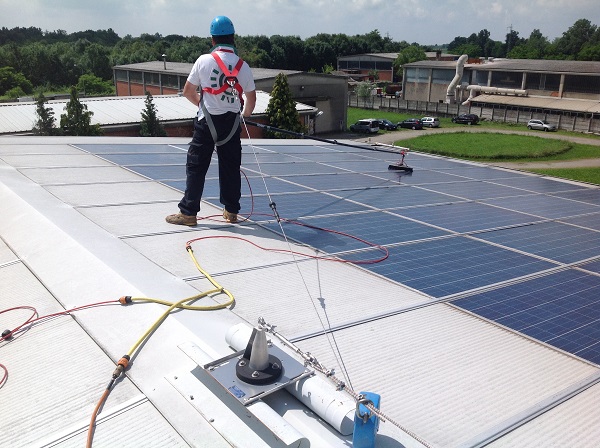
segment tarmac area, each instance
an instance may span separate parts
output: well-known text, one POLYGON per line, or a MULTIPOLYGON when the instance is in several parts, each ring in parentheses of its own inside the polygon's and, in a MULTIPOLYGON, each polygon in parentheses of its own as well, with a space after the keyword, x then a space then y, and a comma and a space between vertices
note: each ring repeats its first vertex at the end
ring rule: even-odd
POLYGON ((348 139, 364 143, 374 142, 388 144, 392 144, 397 141, 414 138, 423 134, 421 133, 442 133, 465 132, 494 132, 507 134, 532 135, 550 139, 567 140, 576 143, 598 146, 598 158, 563 161, 527 162, 505 162, 493 163, 487 162, 491 165, 514 169, 545 168, 577 168, 600 167, 600 136, 595 138, 575 137, 543 132, 533 133, 529 131, 504 131, 495 130, 491 131, 486 128, 475 128, 471 126, 466 126, 463 128, 442 128, 432 129, 426 128, 421 131, 405 130, 394 131, 370 135, 346 133, 347 134, 335 134, 335 136, 328 136, 322 138, 343 139, 348 139))

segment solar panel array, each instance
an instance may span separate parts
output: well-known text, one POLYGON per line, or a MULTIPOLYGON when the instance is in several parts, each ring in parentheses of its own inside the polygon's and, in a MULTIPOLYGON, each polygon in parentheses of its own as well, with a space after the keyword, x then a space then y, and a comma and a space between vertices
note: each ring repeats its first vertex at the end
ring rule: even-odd
MULTIPOLYGON (((600 365, 600 191, 598 187, 560 181, 518 172, 410 152, 407 161, 414 173, 388 170, 388 165, 399 161, 399 155, 388 152, 326 144, 311 145, 260 140, 260 144, 244 145, 242 214, 252 212, 250 220, 281 233, 270 206, 274 202, 281 218, 305 222, 309 227, 281 222, 287 237, 340 257, 351 259, 378 259, 380 252, 358 240, 314 229, 332 229, 387 247, 389 258, 365 268, 438 299, 447 301, 490 320, 600 365)), ((185 187, 186 146, 169 145, 86 145, 81 148, 107 160, 182 191, 185 187)), ((216 158, 207 175, 204 199, 220 207, 216 158)))

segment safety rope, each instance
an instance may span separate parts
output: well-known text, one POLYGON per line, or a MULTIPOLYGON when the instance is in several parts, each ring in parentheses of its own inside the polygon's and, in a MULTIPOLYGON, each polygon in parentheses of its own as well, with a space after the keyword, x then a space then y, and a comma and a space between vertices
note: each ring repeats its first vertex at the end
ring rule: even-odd
POLYGON ((341 380, 335 376, 333 369, 329 369, 319 362, 316 357, 309 352, 304 352, 297 346, 275 330, 275 326, 269 324, 261 317, 258 322, 260 328, 275 336, 279 341, 304 359, 305 365, 321 373, 335 385, 337 390, 345 390, 359 405, 359 403, 366 407, 369 411, 385 422, 388 422, 394 425, 426 447, 433 448, 430 444, 410 430, 374 406, 372 402, 364 400, 364 396, 354 391, 352 385, 348 386, 341 380))
POLYGON ((347 382, 351 385, 351 380, 347 369, 341 355, 341 351, 333 334, 326 331, 327 328, 318 310, 315 299, 312 295, 309 288, 305 277, 300 267, 296 254, 292 249, 291 244, 283 227, 282 222, 266 182, 266 178, 261 168, 257 153, 244 118, 242 114, 241 120, 246 132, 258 169, 266 191, 270 206, 276 218, 281 232, 290 252, 293 256, 294 264, 298 272, 304 288, 311 302, 313 308, 323 330, 326 335, 327 340, 331 350, 338 363, 342 368, 342 372, 347 382))

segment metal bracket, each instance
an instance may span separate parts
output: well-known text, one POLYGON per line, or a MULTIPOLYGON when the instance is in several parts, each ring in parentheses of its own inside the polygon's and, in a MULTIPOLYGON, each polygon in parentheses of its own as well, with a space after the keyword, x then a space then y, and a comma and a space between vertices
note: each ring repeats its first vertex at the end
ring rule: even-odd
POLYGON ((283 369, 281 377, 276 381, 270 384, 262 385, 249 384, 242 381, 236 376, 236 367, 239 360, 243 357, 244 351, 240 351, 209 363, 202 366, 205 372, 217 382, 220 386, 241 403, 246 406, 272 393, 298 381, 306 377, 314 374, 314 370, 308 368, 275 345, 272 345, 269 349, 269 353, 275 356, 281 361, 283 369))

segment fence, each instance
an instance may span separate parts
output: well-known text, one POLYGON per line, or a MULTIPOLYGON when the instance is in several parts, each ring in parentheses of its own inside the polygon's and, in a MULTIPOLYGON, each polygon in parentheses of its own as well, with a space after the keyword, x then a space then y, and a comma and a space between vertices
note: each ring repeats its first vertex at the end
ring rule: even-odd
POLYGON ((475 105, 450 104, 435 102, 408 100, 382 96, 373 96, 365 98, 360 98, 356 95, 349 95, 348 100, 348 106, 369 109, 378 109, 401 113, 414 113, 421 116, 430 115, 441 117, 451 117, 464 113, 475 113, 483 120, 526 125, 530 119, 542 119, 554 124, 560 129, 578 132, 600 134, 600 114, 578 112, 533 109, 525 108, 521 110, 512 106, 506 107, 502 105, 486 106, 475 103, 475 105))

